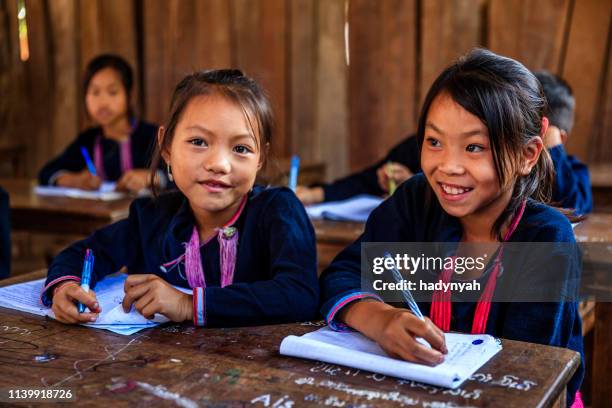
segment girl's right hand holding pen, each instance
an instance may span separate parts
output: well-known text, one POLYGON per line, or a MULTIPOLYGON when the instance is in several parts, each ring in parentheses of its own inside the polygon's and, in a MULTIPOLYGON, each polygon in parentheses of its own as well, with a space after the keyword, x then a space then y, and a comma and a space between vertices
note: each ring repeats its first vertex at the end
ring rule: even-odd
POLYGON ((58 176, 56 181, 56 185, 61 187, 78 188, 88 190, 95 190, 99 189, 102 183, 101 178, 92 174, 86 169, 79 172, 65 172, 58 176))
POLYGON ((93 291, 85 292, 76 281, 70 281, 68 282, 59 284, 54 290, 52 307, 56 320, 66 324, 89 323, 96 321, 101 310, 99 304, 93 291), (83 313, 78 313, 78 303, 81 303, 88 307, 91 312, 83 313))
POLYGON ((394 307, 383 302, 366 300, 354 302, 345 307, 345 310, 341 312, 340 319, 350 326, 378 343, 383 350, 390 356, 412 362, 433 366, 440 364, 444 361, 444 356, 448 351, 445 344, 444 333, 427 318, 421 320, 406 309, 394 307), (417 337, 424 339, 430 344, 431 348, 417 341, 417 337))

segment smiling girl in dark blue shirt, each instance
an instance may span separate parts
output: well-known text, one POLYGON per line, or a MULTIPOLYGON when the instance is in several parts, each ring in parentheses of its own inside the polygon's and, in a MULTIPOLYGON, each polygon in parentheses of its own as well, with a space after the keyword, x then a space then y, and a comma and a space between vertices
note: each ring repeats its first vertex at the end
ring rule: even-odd
POLYGON ((264 189, 253 185, 258 171, 263 166, 272 131, 272 116, 270 104, 262 89, 252 80, 235 69, 193 73, 178 84, 173 97, 168 125, 158 131, 159 150, 152 165, 154 172, 161 157, 166 164, 169 178, 175 182, 179 191, 164 194, 155 199, 139 199, 132 204, 128 218, 98 231, 60 253, 51 264, 43 294, 44 304, 51 304, 58 320, 68 323, 94 321, 100 311, 93 292, 85 293, 78 284, 85 250, 90 247, 95 256, 92 284, 125 266, 129 274, 125 284, 124 310, 133 306, 147 318, 158 312, 177 322, 191 320, 198 326, 232 326, 277 323, 313 319, 316 314, 318 291, 314 231, 301 204, 292 192, 285 188, 264 189), (74 301, 86 304, 92 312, 78 314, 74 301), (192 294, 185 294, 170 285, 192 288, 192 294))
MULTIPOLYGON (((418 133, 423 173, 410 179, 372 213, 360 238, 338 255, 321 276, 323 313, 329 325, 334 329, 354 328, 379 343, 391 356, 433 365, 443 362, 446 350, 443 333, 450 330, 475 333, 485 333, 505 338, 570 348, 582 354, 583 348, 580 317, 574 300, 530 303, 496 303, 494 296, 513 272, 519 270, 525 288, 540 283, 545 270, 557 271, 561 283, 576 281, 580 274, 575 252, 561 251, 530 255, 529 260, 539 255, 539 262, 503 272, 505 257, 500 264, 494 261, 476 277, 483 283, 477 302, 456 302, 455 293, 436 291, 430 303, 420 305, 431 318, 421 321, 407 310, 384 303, 378 293, 362 289, 361 260, 361 244, 371 242, 450 242, 499 244, 505 242, 548 242, 554 248, 574 241, 571 225, 564 215, 540 202, 548 199, 552 183, 551 160, 541 140, 549 124, 544 115, 546 105, 540 85, 531 72, 518 62, 483 50, 475 50, 449 67, 437 78, 426 97, 419 121, 418 133), (416 341, 417 336, 426 339, 432 347, 427 347, 416 341)), ((568 384, 568 400, 571 405, 585 370, 582 365, 568 384)), ((436 281, 448 282, 454 279, 451 268, 438 273, 436 281)), ((574 288, 559 286, 560 297, 574 288)))

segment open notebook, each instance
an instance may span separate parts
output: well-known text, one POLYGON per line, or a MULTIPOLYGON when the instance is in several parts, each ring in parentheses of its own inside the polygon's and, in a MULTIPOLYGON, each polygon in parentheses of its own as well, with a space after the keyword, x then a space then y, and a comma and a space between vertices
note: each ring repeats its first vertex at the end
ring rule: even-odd
MULTIPOLYGON (((152 327, 169 320, 158 313, 153 320, 147 320, 134 309, 128 313, 124 313, 121 305, 124 295, 124 282, 127 275, 121 274, 119 275, 112 275, 97 283, 94 290, 102 311, 97 321, 93 323, 84 325, 90 327, 109 330, 119 334, 130 335, 141 330, 152 327)), ((13 285, 0 288, 0 307, 3 307, 54 318, 52 310, 41 304, 40 297, 45 279, 37 280, 13 285)), ((190 289, 176 288, 187 293, 191 293, 190 289)))
POLYGON ((307 214, 313 219, 321 219, 321 218, 338 221, 347 221, 366 222, 370 214, 383 200, 382 198, 369 195, 359 195, 346 200, 323 203, 306 207, 307 214))
POLYGON ((74 188, 69 188, 53 186, 36 186, 34 191, 37 195, 48 196, 57 196, 75 198, 89 199, 107 201, 116 200, 125 197, 125 193, 116 191, 115 192, 116 182, 104 182, 98 190, 91 191, 74 188))
POLYGON ((449 388, 455 388, 459 386, 483 365, 502 349, 501 342, 490 335, 472 335, 456 333, 449 333, 445 335, 448 352, 443 363, 435 367, 427 366, 395 359, 390 357, 374 342, 357 332, 334 332, 328 326, 316 331, 300 336, 289 336, 282 340, 279 352, 284 355, 316 360, 343 365, 382 374, 449 388))

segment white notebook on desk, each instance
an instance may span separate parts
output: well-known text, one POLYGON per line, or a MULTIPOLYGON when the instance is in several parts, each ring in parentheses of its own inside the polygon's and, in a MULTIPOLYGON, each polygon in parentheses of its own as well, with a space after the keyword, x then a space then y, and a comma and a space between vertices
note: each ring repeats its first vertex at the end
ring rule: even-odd
POLYGON ((311 219, 327 219, 337 221, 347 221, 366 222, 370 214, 383 200, 382 198, 369 195, 359 195, 346 200, 323 203, 306 207, 306 211, 311 219))
POLYGON ((501 342, 492 336, 486 335, 472 335, 456 333, 447 333, 445 337, 447 347, 449 351, 443 363, 435 367, 427 366, 396 359, 389 357, 376 343, 357 332, 335 332, 327 327, 301 336, 289 336, 282 340, 279 352, 284 355, 322 361, 334 364, 338 364, 382 374, 449 388, 455 388, 459 386, 502 349, 501 342))
POLYGON ((48 196, 55 196, 87 199, 109 201, 120 199, 126 196, 125 193, 121 192, 115 190, 116 186, 116 182, 104 182, 98 190, 86 190, 75 188, 71 188, 52 186, 36 186, 34 191, 37 195, 48 196))
MULTIPOLYGON (((122 335, 129 335, 144 329, 156 326, 161 323, 169 322, 167 318, 161 315, 157 314, 153 320, 148 320, 134 309, 127 313, 123 311, 121 303, 124 296, 124 282, 127 275, 109 275, 95 285, 94 291, 103 311, 96 322, 83 325, 90 327, 109 330, 122 335)), ((40 303, 41 290, 44 286, 45 278, 37 280, 13 285, 0 288, 0 307, 3 307, 54 318, 53 311, 40 303)), ((191 293, 190 289, 175 287, 186 293, 191 293)))

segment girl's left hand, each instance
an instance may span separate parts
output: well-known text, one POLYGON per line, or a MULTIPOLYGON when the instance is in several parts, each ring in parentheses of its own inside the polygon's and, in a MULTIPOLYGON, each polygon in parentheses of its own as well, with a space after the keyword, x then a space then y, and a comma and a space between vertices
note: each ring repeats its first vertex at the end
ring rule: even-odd
POLYGON ((126 313, 134 306, 138 312, 148 319, 152 319, 157 312, 176 322, 180 322, 193 319, 193 296, 182 292, 176 289, 157 275, 149 274, 128 275, 124 285, 125 296, 122 303, 123 309, 126 313))
POLYGON ((138 192, 143 189, 149 187, 149 179, 150 175, 149 170, 143 169, 134 169, 126 172, 122 176, 117 183, 116 188, 119 191, 123 191, 138 192))

